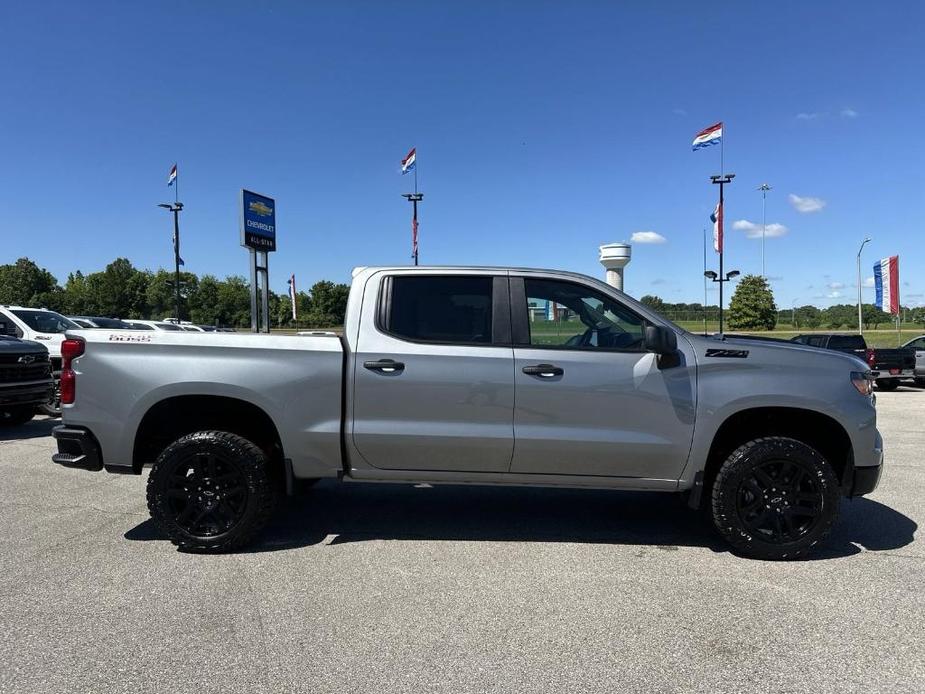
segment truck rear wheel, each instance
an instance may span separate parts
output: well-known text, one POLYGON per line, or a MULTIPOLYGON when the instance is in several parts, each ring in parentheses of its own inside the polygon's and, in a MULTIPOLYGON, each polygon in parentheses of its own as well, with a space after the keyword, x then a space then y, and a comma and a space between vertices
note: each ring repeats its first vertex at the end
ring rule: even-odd
POLYGON ((715 526, 728 542, 743 555, 755 558, 773 560, 790 560, 803 556, 820 544, 828 534, 837 517, 840 498, 839 482, 832 467, 814 448, 794 439, 783 437, 767 437, 748 442, 734 451, 721 466, 712 489, 712 513, 715 526))
POLYGON ((214 431, 201 431, 184 436, 166 448, 154 463, 147 484, 147 503, 152 517, 174 544, 185 551, 216 552, 235 550, 251 542, 267 523, 275 507, 277 491, 269 471, 266 457, 262 450, 245 438, 228 432, 214 431))
POLYGON ((891 391, 896 390, 899 385, 899 379, 876 379, 875 382, 876 385, 879 390, 887 391, 891 391))

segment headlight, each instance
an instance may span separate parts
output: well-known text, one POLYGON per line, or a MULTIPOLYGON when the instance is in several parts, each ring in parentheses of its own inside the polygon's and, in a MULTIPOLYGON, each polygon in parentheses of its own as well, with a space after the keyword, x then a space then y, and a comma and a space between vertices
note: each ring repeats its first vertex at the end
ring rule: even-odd
POLYGON ((872 395, 872 380, 870 372, 859 372, 853 371, 850 375, 851 381, 857 391, 863 395, 868 396, 872 395))

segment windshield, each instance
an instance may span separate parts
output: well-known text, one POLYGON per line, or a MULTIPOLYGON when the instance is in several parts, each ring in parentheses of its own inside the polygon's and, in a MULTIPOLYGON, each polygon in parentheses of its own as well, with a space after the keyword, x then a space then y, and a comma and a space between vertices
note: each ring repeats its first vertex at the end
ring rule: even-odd
POLYGON ((79 325, 59 314, 51 311, 35 310, 24 310, 19 309, 11 311, 14 315, 25 323, 32 331, 43 333, 63 333, 67 330, 72 329, 80 329, 79 325))

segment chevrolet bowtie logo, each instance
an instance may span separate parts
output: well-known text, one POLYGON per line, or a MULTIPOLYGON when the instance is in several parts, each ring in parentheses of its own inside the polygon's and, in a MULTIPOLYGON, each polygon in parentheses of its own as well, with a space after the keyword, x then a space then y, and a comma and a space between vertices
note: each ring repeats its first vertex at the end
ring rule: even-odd
POLYGON ((36 359, 36 357, 32 355, 23 355, 17 360, 19 364, 27 365, 33 363, 36 359))

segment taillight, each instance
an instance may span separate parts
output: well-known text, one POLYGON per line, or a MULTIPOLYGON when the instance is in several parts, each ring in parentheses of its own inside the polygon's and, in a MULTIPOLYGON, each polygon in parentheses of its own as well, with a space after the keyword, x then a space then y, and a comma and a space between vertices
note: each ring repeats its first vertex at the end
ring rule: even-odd
POLYGON ((76 375, 72 367, 72 361, 83 354, 85 349, 85 341, 78 339, 66 339, 61 343, 62 365, 62 369, 59 382, 60 392, 60 400, 62 404, 73 404, 76 397, 76 375))
POLYGON ((873 348, 868 348, 866 351, 866 360, 869 366, 873 367, 875 364, 875 352, 873 348))

